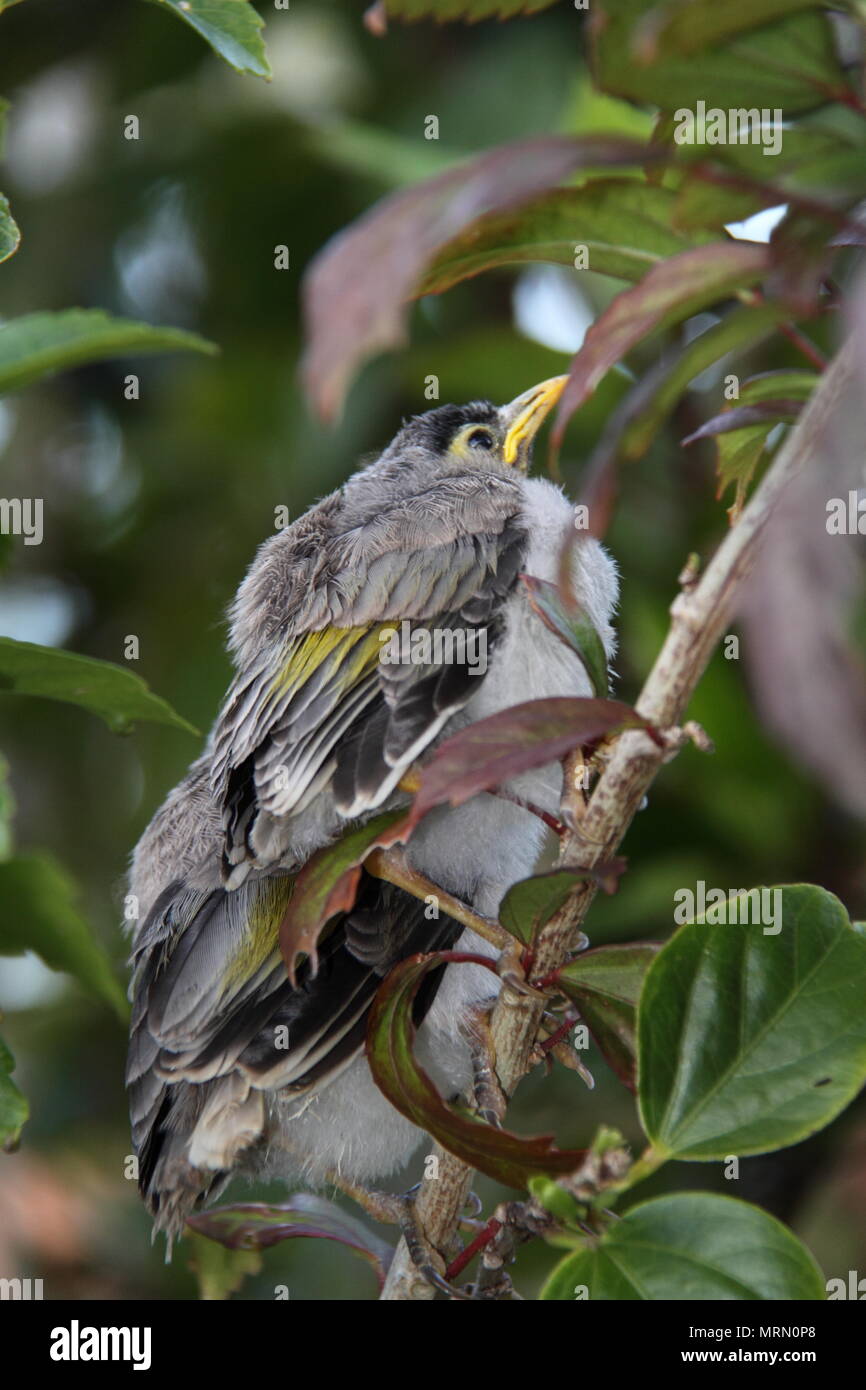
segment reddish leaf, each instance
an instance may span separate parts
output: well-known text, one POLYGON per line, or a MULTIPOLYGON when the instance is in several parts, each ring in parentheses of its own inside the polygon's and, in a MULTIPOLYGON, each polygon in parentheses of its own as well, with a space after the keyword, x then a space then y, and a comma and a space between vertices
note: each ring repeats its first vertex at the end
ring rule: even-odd
POLYGON ((279 929, 280 948, 292 984, 296 983, 296 967, 300 955, 309 955, 313 974, 317 971, 316 945, 326 923, 336 914, 349 911, 354 904, 363 861, 376 848, 389 846, 401 838, 401 826, 405 818, 401 810, 380 815, 344 836, 340 841, 317 852, 303 867, 296 878, 293 891, 279 929))
POLYGON ((325 1198, 313 1194, 296 1193, 285 1204, 273 1205, 258 1203, 237 1204, 212 1209, 189 1218, 187 1224, 204 1236, 232 1250, 263 1250, 291 1238, 314 1238, 334 1241, 348 1247, 372 1265, 381 1289, 393 1254, 392 1247, 368 1230, 362 1222, 325 1198))
POLYGON ((471 724, 443 742, 421 774, 421 782, 407 821, 406 833, 433 807, 447 802, 456 807, 482 791, 490 790, 523 772, 560 759, 570 751, 627 729, 644 729, 658 742, 658 734, 629 706, 619 701, 591 698, 559 697, 525 702, 471 724))
POLYGON ((816 314, 820 306, 821 287, 832 266, 837 247, 834 240, 835 231, 845 229, 829 223, 825 213, 793 206, 773 230, 769 245, 771 269, 767 284, 769 297, 782 300, 790 305, 797 319, 816 314))
POLYGON ((387 197, 330 242, 314 260, 305 278, 304 296, 308 343, 302 368, 306 387, 318 411, 328 419, 338 412, 348 382, 360 363, 374 353, 405 342, 406 304, 413 296, 420 277, 440 249, 485 214, 512 208, 553 187, 581 166, 610 167, 642 164, 648 153, 642 144, 617 137, 542 136, 503 145, 444 173, 387 197))
POLYGON ((734 407, 713 417, 693 432, 682 439, 681 444, 688 445, 707 437, 728 433, 753 425, 796 420, 804 402, 793 399, 779 399, 734 407))
POLYGON ((792 479, 778 501, 764 531, 753 572, 743 589, 743 651, 762 724, 799 768, 817 780, 825 796, 851 816, 866 820, 866 679, 862 651, 856 640, 864 590, 863 537, 857 534, 857 511, 843 528, 848 534, 833 534, 831 505, 856 503, 863 483, 863 443, 866 433, 866 300, 861 289, 852 295, 848 316, 855 336, 850 348, 851 378, 843 381, 831 406, 814 419, 815 435, 808 466, 792 479))
MULTIPOLYGON (((439 251, 415 287, 415 294, 441 293, 462 280, 496 267, 543 261, 575 268, 576 246, 586 245, 590 270, 633 283, 641 279, 651 265, 696 243, 671 226, 677 194, 671 189, 641 179, 604 177, 589 180, 576 187, 558 188, 525 202, 519 209, 489 215, 473 222, 469 228, 439 251)), ((648 148, 643 154, 647 162, 662 162, 662 150, 648 148)))
POLYGON ((557 0, 379 0, 388 16, 407 22, 429 19, 441 24, 452 21, 471 23, 490 18, 507 19, 518 15, 535 13, 554 4, 557 0))
POLYGON ((574 358, 569 379, 561 398, 553 432, 554 447, 560 446, 570 415, 590 396, 609 369, 622 359, 632 348, 655 331, 686 318, 762 278, 769 266, 768 246, 741 241, 713 243, 678 253, 650 270, 637 285, 619 293, 588 331, 583 345, 574 358))
POLYGON ((376 1083, 397 1110, 433 1136, 452 1153, 481 1172, 510 1187, 523 1188, 530 1176, 571 1173, 584 1159, 584 1151, 561 1151, 554 1148, 552 1135, 525 1139, 508 1131, 494 1128, 461 1106, 449 1104, 439 1094, 433 1082, 413 1057, 413 1044, 416 1031, 412 1021, 413 1004, 421 983, 431 970, 448 963, 475 963, 494 968, 488 959, 451 952, 440 952, 408 958, 393 969, 378 991, 372 1007, 367 1036, 367 1057, 376 1083))

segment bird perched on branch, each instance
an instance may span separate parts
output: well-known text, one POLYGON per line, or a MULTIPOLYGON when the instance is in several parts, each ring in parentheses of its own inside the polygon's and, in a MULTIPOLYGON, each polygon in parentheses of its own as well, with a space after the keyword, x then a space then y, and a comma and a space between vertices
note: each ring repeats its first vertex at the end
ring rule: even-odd
MULTIPOLYGON (((566 378, 554 378, 498 408, 487 402, 442 406, 407 422, 380 456, 260 548, 232 606, 230 646, 237 672, 203 755, 159 810, 134 851, 129 890, 137 899, 128 1084, 141 1191, 159 1230, 178 1235, 188 1215, 237 1172, 307 1182, 380 1180, 404 1165, 424 1136, 377 1091, 363 1054, 366 1020, 376 989, 395 963, 419 951, 451 947, 492 955, 492 946, 403 890, 364 873, 355 907, 332 922, 319 945, 318 972, 306 960, 292 985, 279 951, 278 934, 297 872, 313 853, 338 838, 348 825, 407 799, 399 784, 407 770, 447 733, 527 699, 594 693, 581 660, 548 630, 530 607, 519 572, 554 580, 564 542, 574 535, 574 510, 559 486, 527 476, 535 434, 561 393, 566 378)), ((533 872, 546 831, 541 820, 512 801, 485 793, 456 808, 442 807, 425 816, 406 848, 414 869, 485 916, 494 916, 507 887, 533 872)), ((497 981, 480 966, 459 965, 434 974, 419 1001, 418 1057, 448 1095, 470 1081, 470 1048, 459 1026, 469 1007, 491 996, 497 981)), ((577 537, 571 564, 572 589, 611 656, 617 584, 614 563, 595 539, 577 537)), ((515 779, 507 789, 552 814, 558 810, 562 768, 553 764, 515 779)))

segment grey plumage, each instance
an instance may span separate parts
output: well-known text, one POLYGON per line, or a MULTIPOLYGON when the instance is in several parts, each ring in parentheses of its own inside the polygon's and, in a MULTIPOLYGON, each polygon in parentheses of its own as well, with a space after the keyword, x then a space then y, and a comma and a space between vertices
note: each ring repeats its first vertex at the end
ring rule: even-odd
MULTIPOLYGON (((176 1235, 193 1206, 215 1194, 234 1170, 322 1182, 332 1172, 355 1181, 379 1180, 405 1162, 422 1137, 376 1090, 361 1052, 367 1009, 384 974, 405 955, 455 943, 490 955, 491 948, 444 916, 430 920, 415 898, 365 876, 354 912, 331 924, 320 949, 321 967, 315 980, 303 966, 296 990, 289 986, 276 938, 294 875, 312 853, 337 837, 348 821, 406 799, 397 786, 404 769, 455 727, 531 697, 592 693, 582 664, 534 616, 516 579, 519 570, 554 579, 563 540, 572 530, 572 508, 557 486, 523 476, 535 423, 515 467, 503 461, 532 400, 529 394, 499 411, 487 403, 441 408, 406 425, 381 457, 261 547, 232 607, 230 645, 237 672, 204 753, 154 818, 134 853, 129 889, 140 901, 133 947, 133 1015, 128 1076, 141 1187, 159 1228, 176 1235), (484 630, 489 669, 474 676, 466 664, 382 665, 380 629, 407 619, 416 627, 484 630), (491 446, 467 442, 480 425, 491 446)), ((484 795, 457 809, 443 808, 426 817, 408 846, 409 860, 431 880, 492 916, 508 886, 533 871, 545 833, 540 821, 502 798, 484 795)), ((450 967, 426 996, 418 1051, 440 1085, 453 1092, 469 1080, 469 1052, 457 1026, 467 1004, 491 995, 493 976, 479 967, 450 967)), ((574 551, 573 586, 611 654, 616 579, 612 562, 595 540, 582 539, 574 551)), ((512 789, 549 810, 558 806, 560 769, 552 766, 516 779, 512 789)))

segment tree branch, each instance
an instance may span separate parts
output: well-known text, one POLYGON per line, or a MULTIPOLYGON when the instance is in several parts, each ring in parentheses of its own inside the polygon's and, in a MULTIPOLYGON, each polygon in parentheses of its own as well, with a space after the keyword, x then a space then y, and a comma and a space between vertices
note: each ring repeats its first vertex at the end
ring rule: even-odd
MULTIPOLYGON (((850 337, 824 373, 795 427, 789 433, 755 493, 718 548, 701 579, 687 571, 681 591, 672 604, 669 632, 636 704, 637 711, 660 729, 677 726, 718 642, 735 611, 737 595, 754 562, 760 537, 782 493, 819 451, 821 442, 855 377, 855 342, 850 337)), ((620 734, 585 809, 561 844, 560 862, 570 867, 591 868, 614 855, 660 766, 672 757, 682 740, 671 736, 662 750, 641 731, 620 734)), ((528 1068, 544 1005, 543 998, 515 992, 505 981, 491 1020, 498 1078, 509 1097, 528 1068)), ((445 1258, 452 1253, 460 1213, 470 1188, 472 1170, 436 1144, 439 1178, 425 1179, 416 1204, 417 1220, 427 1239, 445 1258)), ((580 884, 566 905, 542 930, 532 968, 534 978, 542 977, 563 963, 595 895, 596 885, 589 881, 580 884)), ((382 1296, 383 1300, 430 1300, 435 1292, 412 1265, 404 1241, 399 1244, 382 1296)))

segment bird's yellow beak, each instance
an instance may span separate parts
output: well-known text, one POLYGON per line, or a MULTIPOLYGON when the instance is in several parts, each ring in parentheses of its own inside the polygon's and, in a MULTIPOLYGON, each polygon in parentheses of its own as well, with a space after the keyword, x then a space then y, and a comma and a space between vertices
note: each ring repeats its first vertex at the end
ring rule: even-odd
POLYGON ((543 422, 560 398, 568 378, 566 374, 546 380, 531 388, 500 409, 500 414, 506 426, 503 450, 504 462, 510 466, 517 466, 525 470, 529 461, 530 446, 543 422))

